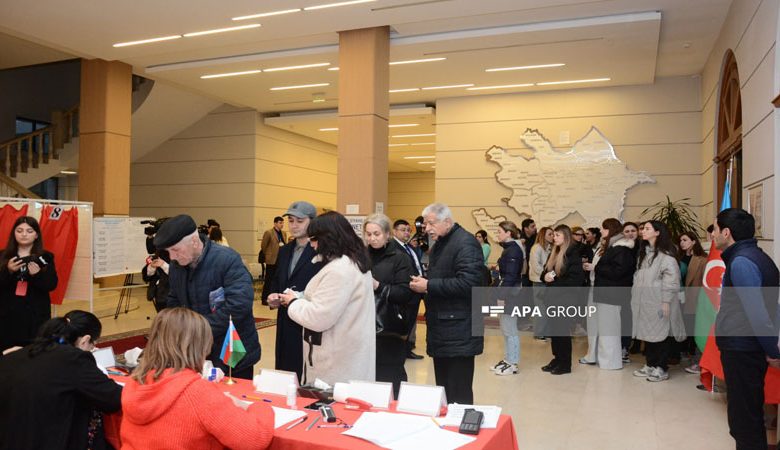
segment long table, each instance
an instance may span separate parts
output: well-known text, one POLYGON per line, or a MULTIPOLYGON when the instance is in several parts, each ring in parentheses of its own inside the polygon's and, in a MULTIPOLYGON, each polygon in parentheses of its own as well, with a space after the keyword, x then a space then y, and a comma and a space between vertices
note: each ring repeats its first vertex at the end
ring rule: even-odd
MULTIPOLYGON (((344 428, 319 428, 315 426, 307 431, 307 427, 321 413, 302 408, 315 400, 306 398, 298 398, 297 405, 301 411, 306 411, 309 416, 306 422, 287 431, 285 426, 276 429, 270 448, 276 450, 302 450, 375 449, 380 448, 369 442, 342 434, 344 428)), ((512 418, 507 415, 501 415, 496 429, 481 429, 475 441, 461 448, 469 450, 483 449, 488 450, 518 450, 518 445, 512 418)), ((251 381, 235 379, 236 385, 219 384, 222 389, 238 397, 246 395, 268 399, 273 406, 286 408, 286 398, 278 395, 255 393, 251 381)), ((107 440, 116 448, 120 448, 120 437, 121 413, 106 415, 104 422, 107 440)), ((344 408, 344 404, 334 403, 332 406, 337 416, 348 424, 354 424, 363 412, 344 408)), ((446 429, 457 432, 457 427, 446 427, 446 429)), ((113 377, 118 381, 122 382, 122 377, 113 377)), ((396 404, 392 404, 390 411, 394 411, 396 404)))

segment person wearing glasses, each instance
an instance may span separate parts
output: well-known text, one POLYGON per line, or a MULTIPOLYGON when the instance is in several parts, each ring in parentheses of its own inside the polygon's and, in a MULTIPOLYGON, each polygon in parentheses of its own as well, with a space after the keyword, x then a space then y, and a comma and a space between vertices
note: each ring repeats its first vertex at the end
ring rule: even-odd
POLYGON ((376 372, 376 320, 373 281, 368 253, 365 246, 345 217, 337 212, 331 211, 320 215, 311 221, 308 228, 309 242, 324 266, 308 283, 303 292, 291 291, 269 295, 269 304, 278 301, 286 307, 289 318, 302 326, 304 340, 303 349, 304 363, 303 384, 312 383, 318 378, 330 385, 351 380, 374 381, 376 372))
POLYGON ((122 388, 99 369, 91 352, 100 336, 102 327, 98 318, 89 312, 74 310, 61 317, 51 319, 44 323, 32 344, 0 358, 0 449, 95 449, 106 448, 102 423, 102 412, 110 413, 120 410, 122 388))

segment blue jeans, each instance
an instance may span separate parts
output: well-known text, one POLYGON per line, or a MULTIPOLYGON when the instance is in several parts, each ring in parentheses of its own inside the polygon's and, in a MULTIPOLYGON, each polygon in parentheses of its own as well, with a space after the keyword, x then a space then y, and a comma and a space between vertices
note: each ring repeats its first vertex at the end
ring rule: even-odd
POLYGON ((505 352, 504 361, 511 364, 518 364, 520 356, 520 342, 517 325, 517 317, 512 317, 510 313, 506 313, 499 316, 500 327, 504 338, 505 352))

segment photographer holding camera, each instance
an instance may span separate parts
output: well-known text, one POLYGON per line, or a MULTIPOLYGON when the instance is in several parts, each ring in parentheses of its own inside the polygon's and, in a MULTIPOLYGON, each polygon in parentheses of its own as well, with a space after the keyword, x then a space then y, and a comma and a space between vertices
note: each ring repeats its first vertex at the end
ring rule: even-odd
POLYGON ((53 254, 44 250, 40 227, 36 219, 25 215, 15 221, 5 249, 0 254, 0 350, 15 346, 24 346, 29 344, 36 335, 39 327, 51 317, 50 298, 49 293, 56 288, 58 281, 53 254))

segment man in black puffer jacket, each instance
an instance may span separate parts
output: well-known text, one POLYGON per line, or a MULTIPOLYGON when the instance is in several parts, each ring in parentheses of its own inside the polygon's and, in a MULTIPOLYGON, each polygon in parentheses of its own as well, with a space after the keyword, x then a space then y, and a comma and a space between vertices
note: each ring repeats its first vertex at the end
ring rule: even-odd
POLYGON ((474 357, 483 351, 484 340, 482 336, 472 336, 472 288, 480 286, 482 282, 483 257, 481 248, 474 236, 454 222, 451 211, 446 205, 435 203, 426 207, 423 211, 425 230, 435 243, 430 252, 428 278, 414 277, 409 285, 414 292, 425 293, 427 336, 427 354, 433 358, 436 384, 445 387, 448 403, 473 404, 473 389, 474 357))
POLYGON ((194 221, 189 215, 180 215, 166 221, 155 236, 154 243, 157 248, 169 252, 171 262, 169 270, 170 290, 167 303, 168 308, 181 306, 192 310, 204 316, 211 327, 214 341, 209 359, 226 373, 228 369, 219 356, 231 318, 247 352, 231 373, 234 378, 252 379, 254 364, 259 361, 261 351, 252 310, 254 294, 251 275, 235 250, 214 243, 203 235, 199 235, 194 221))

